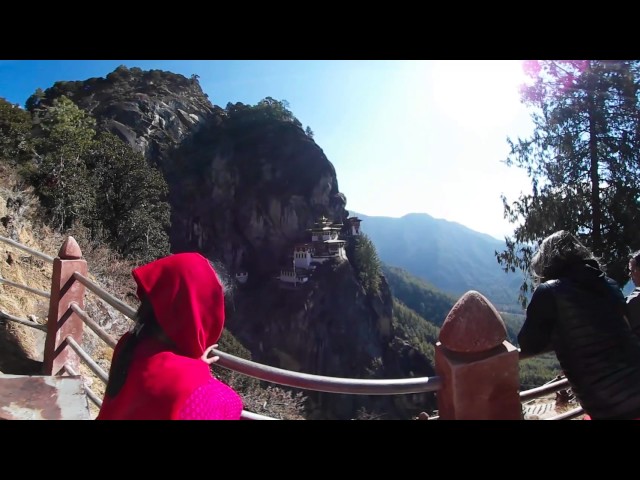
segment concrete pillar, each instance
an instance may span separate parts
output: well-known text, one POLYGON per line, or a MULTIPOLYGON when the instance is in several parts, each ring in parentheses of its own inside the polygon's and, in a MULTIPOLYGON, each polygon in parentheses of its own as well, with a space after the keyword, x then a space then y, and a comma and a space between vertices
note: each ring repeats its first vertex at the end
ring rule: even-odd
POLYGON ((507 339, 506 326, 495 308, 480 292, 470 291, 463 295, 453 307, 443 323, 435 350, 435 373, 443 379, 442 389, 437 392, 439 420, 465 420, 522 419, 522 410, 519 394, 519 352, 507 339))
POLYGON ((59 250, 58 256, 54 259, 49 310, 46 335, 43 368, 44 375, 61 375, 63 366, 67 363, 76 373, 80 371, 80 359, 77 355, 67 344, 65 338, 70 335, 78 344, 82 344, 82 337, 84 322, 68 307, 72 302, 76 302, 80 308, 84 308, 84 298, 85 288, 83 284, 74 280, 73 273, 77 271, 83 275, 87 276, 87 262, 81 258, 82 253, 75 239, 69 235, 59 250))

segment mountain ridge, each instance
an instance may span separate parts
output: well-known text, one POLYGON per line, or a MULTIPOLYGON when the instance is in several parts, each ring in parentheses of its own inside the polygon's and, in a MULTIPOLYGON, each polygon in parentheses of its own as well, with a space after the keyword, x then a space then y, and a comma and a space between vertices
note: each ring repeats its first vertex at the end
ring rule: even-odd
POLYGON ((493 235, 475 230, 457 221, 444 218, 436 217, 426 212, 409 212, 400 216, 382 215, 375 215, 363 213, 352 209, 349 210, 353 216, 382 218, 393 219, 401 219, 419 217, 425 216, 436 221, 442 221, 457 226, 462 227, 477 234, 491 238, 492 240, 503 241, 503 239, 493 235))
POLYGON ((517 300, 522 277, 520 273, 505 273, 496 260, 495 252, 504 249, 505 242, 456 222, 436 218, 426 213, 410 213, 400 217, 378 217, 350 211, 354 215, 362 220, 361 229, 375 244, 382 261, 390 265, 402 268, 419 278, 427 281, 443 292, 459 297, 469 290, 475 290, 485 295, 498 309, 521 314, 523 309, 517 300))

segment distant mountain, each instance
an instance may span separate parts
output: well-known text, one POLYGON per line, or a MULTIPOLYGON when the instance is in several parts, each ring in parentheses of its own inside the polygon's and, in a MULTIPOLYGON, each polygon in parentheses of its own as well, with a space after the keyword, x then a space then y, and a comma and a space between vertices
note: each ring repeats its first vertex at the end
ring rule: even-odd
MULTIPOLYGON (((397 267, 393 267, 383 263, 382 268, 394 298, 410 309, 421 319, 439 329, 442 325, 449 312, 458 299, 441 291, 431 284, 413 275, 406 270, 397 267)), ((501 311, 501 317, 505 324, 509 341, 517 345, 517 335, 524 321, 524 315, 515 313, 508 313, 501 311)))
POLYGON ((374 243, 381 261, 391 266, 399 267, 430 283, 438 289, 457 298, 469 290, 476 290, 486 296, 498 310, 516 313, 523 313, 517 300, 519 288, 522 282, 521 272, 505 273, 497 262, 494 252, 505 249, 505 243, 486 234, 480 233, 457 223, 435 218, 425 213, 414 213, 398 218, 371 216, 351 211, 351 215, 362 219, 361 229, 374 243))
POLYGON ((382 268, 392 293, 394 297, 414 311, 424 319, 437 327, 441 327, 446 317, 453 306, 458 299, 439 290, 425 281, 413 275, 406 270, 388 265, 383 263, 382 268))

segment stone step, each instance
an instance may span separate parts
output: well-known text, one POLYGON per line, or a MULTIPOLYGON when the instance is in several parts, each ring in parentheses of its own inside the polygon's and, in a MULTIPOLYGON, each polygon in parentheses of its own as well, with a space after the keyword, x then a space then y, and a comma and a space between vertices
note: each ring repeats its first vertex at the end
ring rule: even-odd
POLYGON ((88 399, 81 376, 35 376, 0 374, 0 420, 90 420, 91 418, 88 399))

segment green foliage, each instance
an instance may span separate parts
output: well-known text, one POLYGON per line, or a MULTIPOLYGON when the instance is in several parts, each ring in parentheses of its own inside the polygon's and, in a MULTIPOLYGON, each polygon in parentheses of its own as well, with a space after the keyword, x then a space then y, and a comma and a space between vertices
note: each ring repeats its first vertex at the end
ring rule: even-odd
POLYGON ((86 156, 95 135, 95 121, 66 97, 62 96, 37 115, 41 132, 40 136, 35 140, 36 150, 41 160, 34 180, 44 206, 50 211, 52 224, 61 230, 69 229, 76 220, 83 221, 91 217, 95 206, 95 191, 86 164, 86 156))
POLYGON ((32 124, 30 114, 18 106, 11 103, 0 97, 0 160, 8 161, 14 164, 24 162, 28 157, 32 148, 31 141, 31 128, 32 124))
POLYGON ((147 262, 169 254, 170 249, 167 231, 170 224, 170 206, 165 200, 168 193, 167 184, 159 171, 148 165, 143 155, 137 152, 114 135, 107 133, 102 133, 95 142, 89 157, 97 198, 95 223, 100 225, 109 242, 125 256, 147 262))
POLYGON ((353 238, 354 245, 353 252, 353 264, 359 279, 363 287, 368 294, 374 295, 379 293, 381 281, 380 277, 382 273, 381 263, 374 245, 372 241, 365 234, 361 234, 353 238))
MULTIPOLYGON (((390 266, 383 263, 382 269, 396 302, 409 309, 434 328, 441 327, 444 321, 457 299, 440 291, 432 285, 400 268, 390 266)), ((524 315, 504 312, 499 312, 505 324, 508 339, 512 344, 517 344, 517 335, 524 321, 524 315)))
POLYGON ((52 105, 45 108, 36 115, 40 128, 44 134, 38 145, 39 149, 43 150, 50 149, 61 146, 69 141, 79 142, 85 145, 89 143, 95 135, 95 120, 75 104, 72 100, 64 96, 54 99, 52 105))
POLYGON ((230 103, 227 104, 226 113, 231 121, 232 125, 245 126, 252 124, 264 124, 274 120, 293 124, 302 129, 302 124, 293 114, 289 108, 289 103, 285 100, 278 101, 271 97, 267 97, 260 101, 254 106, 243 104, 239 102, 234 104, 230 103))
MULTIPOLYGON (((529 73, 535 83, 523 88, 523 103, 532 108, 532 119, 536 128, 529 139, 508 140, 512 151, 505 163, 524 169, 532 180, 532 194, 521 194, 512 204, 503 195, 504 217, 518 225, 503 252, 496 252, 497 259, 505 271, 521 270, 528 273, 531 257, 540 241, 551 233, 563 229, 574 233, 600 259, 608 274, 623 286, 627 280, 626 266, 629 251, 640 248, 640 115, 638 99, 640 61, 537 61, 528 63, 529 73)), ((526 277, 520 291, 520 303, 526 305, 526 295, 534 287, 526 277)))
POLYGON ((257 103, 255 108, 266 116, 274 118, 274 119, 293 123, 299 127, 303 126, 293 114, 289 108, 289 103, 285 100, 278 101, 269 96, 257 103))
POLYGON ((457 300, 453 297, 440 291, 432 285, 412 275, 403 269, 382 264, 382 270, 387 280, 393 295, 401 302, 414 311, 419 315, 436 326, 441 326, 449 312, 457 300))
POLYGON ((49 104, 41 104, 34 114, 38 128, 37 137, 33 140, 37 159, 29 168, 29 177, 49 214, 51 224, 60 231, 66 231, 74 225, 83 225, 90 229, 93 238, 106 241, 127 258, 147 262, 168 254, 170 249, 167 231, 170 221, 170 208, 166 201, 168 187, 160 172, 148 165, 144 157, 114 135, 103 133, 96 138, 95 121, 65 96, 60 96, 49 104))
POLYGON ((308 125, 305 130, 305 134, 310 138, 313 139, 314 137, 314 133, 310 127, 308 125))
POLYGON ((551 352, 522 360, 519 364, 520 374, 520 381, 521 391, 527 390, 538 387, 552 380, 562 373, 559 363, 556 358, 555 353, 551 352))
POLYGON ((505 324, 507 332, 508 340, 513 344, 517 344, 517 336, 519 332, 523 325, 525 316, 522 314, 516 314, 505 312, 499 312, 505 324))
POLYGON ((25 104, 25 109, 31 113, 37 110, 40 106, 42 101, 45 96, 45 92, 41 88, 37 88, 35 92, 28 98, 25 104))
POLYGON ((120 65, 112 72, 107 75, 106 79, 111 82, 114 83, 121 81, 127 81, 131 78, 131 73, 129 69, 124 65, 120 65))
POLYGON ((393 311, 393 318, 392 322, 396 336, 406 341, 412 346, 424 354, 429 360, 431 365, 435 365, 435 352, 434 348, 439 336, 439 328, 426 320, 399 300, 394 298, 393 311))

